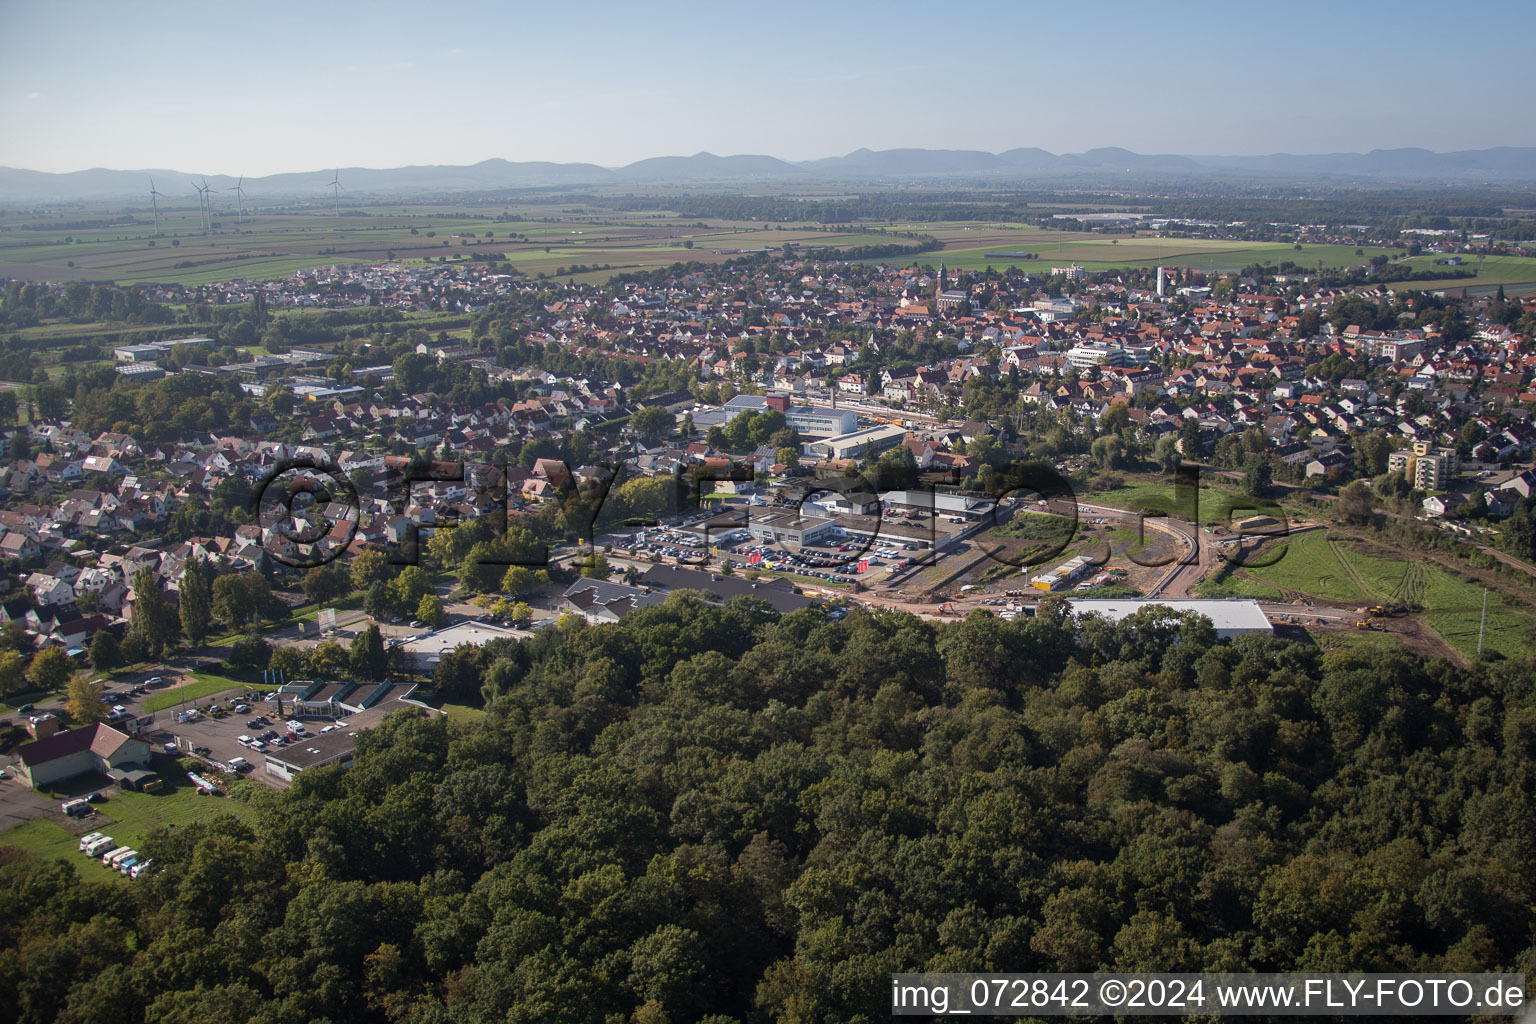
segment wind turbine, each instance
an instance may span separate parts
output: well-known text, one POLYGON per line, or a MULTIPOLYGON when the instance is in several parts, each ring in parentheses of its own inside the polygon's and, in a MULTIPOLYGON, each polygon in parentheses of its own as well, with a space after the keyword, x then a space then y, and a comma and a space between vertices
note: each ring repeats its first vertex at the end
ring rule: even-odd
POLYGON ((333 175, 333 182, 329 184, 333 189, 333 212, 335 216, 339 217, 339 192, 345 188, 339 184, 339 167, 333 175))
POLYGON ((151 190, 152 204, 154 211, 154 234, 158 237, 158 214, 157 197, 161 194, 156 191, 152 176, 150 177, 151 185, 151 190))
POLYGON ((205 177, 203 180, 203 190, 205 194, 209 196, 206 201, 207 217, 207 230, 211 232, 212 228, 212 217, 211 194, 217 190, 207 185, 205 177))
POLYGON ((238 223, 243 225, 243 174, 237 181, 237 185, 235 191, 237 195, 238 213, 238 223))
POLYGON ((205 187, 200 187, 194 180, 191 185, 199 195, 200 207, 199 211, 200 215, 200 228, 206 231, 207 227, 205 187))

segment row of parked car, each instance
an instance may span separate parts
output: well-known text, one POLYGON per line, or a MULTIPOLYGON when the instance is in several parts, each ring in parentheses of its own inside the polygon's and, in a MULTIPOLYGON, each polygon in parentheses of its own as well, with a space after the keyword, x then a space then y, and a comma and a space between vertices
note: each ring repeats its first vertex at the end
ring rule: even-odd
POLYGON ((118 845, 115 839, 101 833, 93 832, 79 838, 79 849, 87 858, 99 859, 102 865, 132 879, 137 879, 149 871, 153 863, 153 858, 144 857, 130 847, 118 845))
POLYGON ((759 555, 762 560, 759 564, 765 569, 791 571, 797 574, 839 583, 853 582, 852 576, 825 570, 833 566, 843 566, 847 561, 804 553, 792 554, 767 548, 751 547, 743 550, 746 555, 759 555))

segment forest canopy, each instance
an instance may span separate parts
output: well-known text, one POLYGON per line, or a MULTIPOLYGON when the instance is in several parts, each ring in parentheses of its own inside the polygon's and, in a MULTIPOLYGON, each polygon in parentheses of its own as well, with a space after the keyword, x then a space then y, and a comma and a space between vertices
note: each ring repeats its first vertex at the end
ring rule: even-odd
POLYGON ((857 612, 838 622, 818 607, 781 617, 755 601, 713 607, 684 592, 608 626, 567 621, 533 639, 460 652, 458 668, 482 685, 489 713, 473 724, 402 711, 359 737, 356 767, 305 772, 288 791, 255 794, 249 821, 226 815, 159 834, 145 849, 165 870, 132 886, 77 880, 75 864, 0 851, 0 1001, 26 1022, 341 1022, 874 1021, 889 1016, 888 973, 919 970, 1536 971, 1536 822, 1536 702, 1531 663, 1487 662, 1465 669, 1399 652, 1353 654, 1257 635, 1219 643, 1209 621, 1152 608, 1117 623, 1073 623, 1050 601, 1038 617, 1006 623, 982 611, 942 627, 902 613, 857 612))

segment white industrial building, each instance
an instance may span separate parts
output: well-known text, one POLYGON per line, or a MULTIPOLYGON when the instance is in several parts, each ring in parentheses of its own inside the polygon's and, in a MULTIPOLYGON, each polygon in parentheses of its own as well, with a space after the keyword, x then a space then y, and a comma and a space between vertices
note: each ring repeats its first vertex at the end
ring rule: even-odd
POLYGON ((843 533, 832 518, 804 515, 789 511, 781 512, 776 511, 752 515, 749 519, 747 528, 753 538, 763 544, 786 543, 796 545, 816 545, 839 536, 843 533))
POLYGON ((1074 615, 1098 614, 1114 623, 1149 606, 1161 606, 1175 612, 1192 612, 1211 620, 1220 639, 1252 633, 1273 634, 1273 627, 1256 600, 1234 600, 1068 599, 1067 603, 1074 615))
POLYGON ((857 427, 857 416, 853 411, 805 406, 792 406, 786 416, 787 424, 800 433, 835 436, 853 432, 857 427))
POLYGON ((209 345, 212 339, 204 336, 120 346, 113 349, 115 360, 119 362, 153 362, 161 356, 170 352, 177 346, 203 347, 209 345))
MULTIPOLYGON (((803 434, 836 436, 853 432, 857 429, 857 415, 853 410, 824 408, 802 405, 791 405, 786 395, 737 395, 724 404, 722 411, 724 424, 743 412, 762 413, 776 408, 784 414, 788 426, 803 434)), ((695 415, 695 425, 700 423, 695 415)))
POLYGON ((893 425, 879 425, 805 444, 803 448, 806 454, 817 457, 834 459, 861 458, 868 454, 877 454, 900 443, 907 433, 904 427, 893 425))
POLYGON ((532 634, 486 623, 474 622, 464 622, 409 639, 397 645, 410 657, 415 668, 420 671, 431 672, 444 655, 462 645, 482 646, 494 639, 505 638, 526 638, 532 634))

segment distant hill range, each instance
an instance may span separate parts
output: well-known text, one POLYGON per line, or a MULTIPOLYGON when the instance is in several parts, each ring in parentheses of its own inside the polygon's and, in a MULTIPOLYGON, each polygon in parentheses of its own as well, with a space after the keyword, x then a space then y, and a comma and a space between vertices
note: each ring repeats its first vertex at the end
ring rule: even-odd
MULTIPOLYGON (((347 193, 367 196, 633 184, 775 182, 817 184, 942 183, 1007 185, 1069 180, 1079 184, 1113 184, 1180 179, 1211 181, 1262 178, 1281 180, 1316 179, 1369 182, 1536 183, 1536 148, 1499 148, 1440 153, 1414 148, 1314 155, 1220 156, 1146 155, 1115 147, 1058 155, 1036 148, 1017 148, 997 154, 974 150, 860 149, 843 156, 794 163, 765 155, 655 157, 613 169, 591 164, 492 159, 471 165, 423 165, 388 169, 342 168, 339 177, 347 193)), ((43 202, 129 197, 147 193, 149 175, 169 198, 190 197, 193 173, 161 169, 134 171, 98 169, 58 174, 0 167, 0 202, 43 202)), ((331 168, 317 171, 245 178, 244 186, 251 199, 330 197, 331 168)), ((235 177, 209 174, 207 183, 221 191, 234 187, 235 177)))

